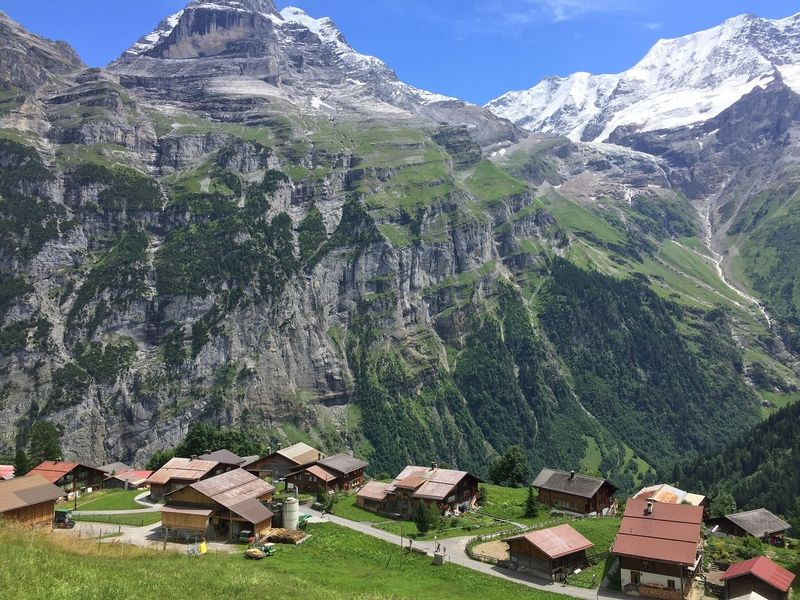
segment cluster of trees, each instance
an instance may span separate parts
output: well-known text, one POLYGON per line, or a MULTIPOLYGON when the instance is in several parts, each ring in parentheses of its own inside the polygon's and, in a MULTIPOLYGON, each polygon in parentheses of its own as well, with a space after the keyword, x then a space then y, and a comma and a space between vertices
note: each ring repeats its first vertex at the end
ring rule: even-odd
POLYGON ((795 529, 800 529, 800 472, 797 467, 800 463, 800 404, 794 404, 780 410, 722 450, 704 455, 698 460, 685 464, 679 470, 681 486, 705 493, 716 499, 719 506, 718 512, 732 506, 743 510, 764 507, 775 513, 786 517, 795 529))
POLYGON ((173 449, 156 451, 151 457, 146 466, 147 470, 156 470, 160 468, 174 456, 189 457, 226 449, 240 456, 261 455, 266 454, 266 448, 256 435, 245 430, 230 428, 223 428, 203 423, 197 423, 191 426, 184 440, 173 449))
POLYGON ((15 472, 16 476, 23 476, 44 461, 62 459, 60 443, 61 432, 53 424, 45 421, 38 421, 31 427, 27 449, 20 446, 16 452, 14 459, 15 472))

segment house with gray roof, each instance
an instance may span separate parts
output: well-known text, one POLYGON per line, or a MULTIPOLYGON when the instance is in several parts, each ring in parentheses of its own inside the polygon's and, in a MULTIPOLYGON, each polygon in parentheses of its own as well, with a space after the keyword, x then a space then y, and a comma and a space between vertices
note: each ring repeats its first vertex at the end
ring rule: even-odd
POLYGON ((545 468, 537 476, 531 485, 539 491, 539 503, 569 512, 580 514, 604 514, 609 512, 615 504, 612 497, 617 490, 616 486, 604 479, 592 476, 580 474, 573 471, 569 472, 545 468))
POLYGON ((287 485, 293 485, 299 492, 315 494, 320 489, 326 492, 339 490, 346 491, 360 487, 364 482, 364 473, 368 463, 349 454, 342 453, 318 460, 312 464, 293 470, 286 478, 287 485))
POLYGON ((764 508, 736 513, 713 519, 709 522, 712 534, 741 537, 752 536, 764 541, 773 545, 782 545, 786 534, 790 527, 788 523, 764 508))

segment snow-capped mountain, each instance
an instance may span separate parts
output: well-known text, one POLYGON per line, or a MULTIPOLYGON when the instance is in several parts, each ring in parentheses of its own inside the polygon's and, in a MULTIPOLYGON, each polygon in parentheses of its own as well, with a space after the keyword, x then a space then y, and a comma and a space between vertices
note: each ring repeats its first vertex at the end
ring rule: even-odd
POLYGON ((574 140, 605 141, 617 127, 624 126, 643 131, 678 127, 713 118, 758 86, 763 86, 778 78, 794 89, 800 91, 800 14, 785 19, 770 20, 748 15, 735 17, 714 28, 679 38, 659 41, 640 62, 628 71, 615 75, 594 75, 587 73, 576 73, 567 77, 550 77, 528 90, 508 93, 486 104, 494 113, 532 131, 567 136, 574 140))
POLYGON ((162 20, 154 31, 144 36, 108 68, 127 85, 147 89, 169 89, 170 97, 195 102, 199 95, 240 96, 288 101, 310 112, 370 112, 383 115, 422 117, 427 120, 469 126, 483 145, 518 139, 521 131, 486 109, 406 84, 380 59, 360 53, 350 46, 331 18, 315 18, 292 6, 278 12, 271 0, 193 0, 182 10, 162 20))

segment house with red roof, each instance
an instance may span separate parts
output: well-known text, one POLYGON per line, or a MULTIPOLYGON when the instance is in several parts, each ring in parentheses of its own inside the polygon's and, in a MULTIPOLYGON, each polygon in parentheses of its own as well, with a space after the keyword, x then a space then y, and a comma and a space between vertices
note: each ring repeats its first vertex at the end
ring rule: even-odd
POLYGON ((732 565, 720 578, 725 582, 726 600, 788 600, 795 575, 791 572, 778 565, 768 558, 762 556, 732 565))
POLYGON ((553 528, 538 530, 506 539, 509 546, 511 567, 522 572, 530 571, 555 581, 563 581, 565 577, 576 569, 585 567, 588 563, 585 550, 594 547, 591 542, 567 523, 553 528))
POLYGON ((29 472, 40 475, 50 482, 63 490, 68 495, 74 492, 83 493, 89 493, 93 490, 102 488, 107 475, 99 469, 78 463, 59 461, 44 461, 29 472))
POLYGON ((622 588, 624 593, 663 600, 682 600, 691 588, 692 582, 702 562, 702 550, 701 527, 703 516, 703 507, 680 504, 659 503, 652 500, 629 499, 611 552, 619 558, 622 588))
POLYGON ((10 479, 14 478, 15 474, 15 467, 12 465, 0 465, 0 481, 10 480, 10 479))

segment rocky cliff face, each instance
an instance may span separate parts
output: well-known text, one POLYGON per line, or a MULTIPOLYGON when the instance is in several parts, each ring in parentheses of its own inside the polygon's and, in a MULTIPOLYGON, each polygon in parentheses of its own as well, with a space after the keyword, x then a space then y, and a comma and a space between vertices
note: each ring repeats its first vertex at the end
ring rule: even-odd
POLYGON ((0 139, 0 317, 0 349, 7 360, 0 375, 0 449, 23 445, 32 422, 48 418, 63 428, 66 456, 101 462, 116 459, 142 463, 154 449, 175 445, 196 420, 246 427, 268 442, 309 439, 329 450, 350 449, 371 459, 376 473, 412 462, 437 460, 483 472, 494 455, 515 443, 524 444, 533 465, 593 465, 634 485, 681 452, 700 450, 757 418, 756 398, 745 382, 731 332, 757 345, 751 309, 704 281, 703 293, 676 293, 697 286, 686 271, 671 272, 660 253, 672 237, 697 238, 700 219, 652 154, 527 135, 483 109, 406 86, 381 61, 355 53, 329 20, 314 20, 294 8, 277 13, 269 1, 194 2, 141 40, 107 70, 75 70, 5 113, 2 125, 15 130, 0 139), (695 417, 702 402, 712 425, 703 430, 662 417, 668 404, 676 414, 695 417), (602 357, 583 373, 580 347, 603 347, 602 357), (603 304, 599 323, 616 323, 611 330, 592 326, 593 306, 603 304), (639 435, 657 417, 663 424, 656 436, 639 435), (718 301, 731 311, 704 318, 718 301), (593 290, 620 303, 604 304, 588 293, 593 290), (578 328, 565 326, 566 305, 578 328), (669 388, 687 392, 667 402, 669 388), (593 276, 573 264, 603 272, 593 276))

